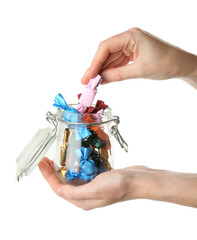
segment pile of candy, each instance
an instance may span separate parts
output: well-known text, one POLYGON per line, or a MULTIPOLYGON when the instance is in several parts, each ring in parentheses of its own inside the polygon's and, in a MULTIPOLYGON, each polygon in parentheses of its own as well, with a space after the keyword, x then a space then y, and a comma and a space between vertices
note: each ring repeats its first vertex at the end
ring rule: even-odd
POLYGON ((86 182, 93 180, 97 175, 103 172, 111 170, 111 166, 109 160, 109 155, 111 147, 111 144, 108 136, 99 125, 93 124, 88 127, 84 125, 96 122, 99 122, 99 116, 102 116, 103 111, 108 107, 102 100, 98 100, 95 106, 92 106, 92 103, 97 92, 97 88, 102 80, 99 75, 95 78, 90 80, 88 84, 85 88, 82 94, 79 94, 78 97, 79 102, 76 108, 68 106, 65 100, 61 94, 59 94, 55 97, 53 106, 63 110, 62 112, 64 120, 71 123, 85 123, 81 127, 76 125, 64 129, 64 136, 60 151, 60 163, 61 167, 60 172, 65 181, 78 182, 79 184, 79 181, 86 182))

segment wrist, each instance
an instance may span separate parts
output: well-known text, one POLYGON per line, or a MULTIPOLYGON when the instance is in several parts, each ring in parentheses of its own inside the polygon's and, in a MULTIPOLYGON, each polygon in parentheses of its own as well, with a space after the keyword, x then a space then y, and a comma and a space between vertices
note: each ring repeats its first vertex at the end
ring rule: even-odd
POLYGON ((161 170, 157 170, 144 167, 134 167, 129 168, 126 179, 127 185, 127 189, 124 200, 139 199, 148 199, 169 202, 183 205, 188 206, 197 207, 197 174, 187 173, 180 173, 168 171, 161 170))
POLYGON ((146 168, 144 169, 130 169, 130 174, 127 174, 126 180, 127 190, 125 197, 126 195, 126 200, 133 199, 147 199, 165 201, 169 198, 169 184, 170 186, 168 179, 168 171, 149 169, 150 168, 146 168))
POLYGON ((177 60, 177 70, 175 76, 185 81, 194 87, 197 88, 197 56, 191 53, 183 51, 185 50, 179 49, 176 52, 175 57, 177 60))

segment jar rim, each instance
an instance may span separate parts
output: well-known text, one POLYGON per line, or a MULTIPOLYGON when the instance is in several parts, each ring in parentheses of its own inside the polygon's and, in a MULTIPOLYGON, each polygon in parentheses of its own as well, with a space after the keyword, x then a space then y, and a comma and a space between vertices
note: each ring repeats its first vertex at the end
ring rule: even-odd
MULTIPOLYGON (((65 114, 68 113, 69 115, 78 116, 83 116, 87 115, 94 116, 106 116, 110 114, 111 116, 112 112, 112 110, 109 106, 101 113, 79 113, 81 112, 77 113, 72 112, 68 111, 65 111, 61 109, 57 109, 63 114, 64 112, 65 114)), ((75 108, 78 104, 68 104, 69 107, 71 107, 75 108)), ((92 104, 91 107, 95 107, 95 104, 92 104)))
MULTIPOLYGON (((65 122, 69 122, 69 123, 74 122, 74 125, 79 125, 83 124, 84 126, 84 121, 82 120, 84 116, 93 117, 91 118, 95 120, 90 124, 100 123, 101 124, 104 122, 112 120, 113 116, 112 113, 112 109, 109 107, 108 107, 101 113, 77 113, 61 110, 63 109, 58 109, 56 114, 57 120, 65 122), (70 117, 69 118, 74 120, 75 121, 70 120, 68 121, 64 118, 66 117, 70 117), (83 121, 80 121, 81 120, 83 121)), ((69 107, 73 107, 75 108, 78 104, 68 104, 69 107)), ((91 107, 94 107, 95 105, 96 104, 92 104, 91 107)))

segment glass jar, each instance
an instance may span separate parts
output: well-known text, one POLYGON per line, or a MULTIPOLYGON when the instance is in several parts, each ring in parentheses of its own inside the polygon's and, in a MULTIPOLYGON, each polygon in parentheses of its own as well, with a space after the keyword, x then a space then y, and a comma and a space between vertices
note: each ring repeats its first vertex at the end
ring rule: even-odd
MULTIPOLYGON (((46 117, 47 121, 54 126, 53 128, 49 127, 38 131, 32 140, 17 159, 17 179, 20 180, 23 175, 28 175, 41 160, 53 144, 54 148, 53 162, 54 172, 58 178, 63 183, 68 183, 74 185, 80 185, 91 181, 99 174, 113 169, 113 146, 111 142, 111 137, 114 136, 117 140, 122 148, 128 151, 128 147, 118 131, 119 117, 112 115, 112 111, 109 107, 101 113, 78 113, 68 112, 60 109, 54 114, 47 112, 46 117)), ((76 107, 76 104, 70 104, 69 107, 76 107)))
MULTIPOLYGON (((113 117, 111 108, 108 107, 103 113, 74 113, 58 110, 56 114, 57 128, 57 138, 54 146, 55 148, 53 162, 54 160, 54 171, 56 175, 62 183, 67 183, 75 185, 80 185, 88 182, 94 179, 100 173, 113 169, 113 147, 111 143, 111 135, 119 136, 117 126, 119 122, 119 117, 113 117)), ((122 147, 124 147, 127 151, 127 144, 118 138, 122 147)), ((76 107, 76 105, 69 105, 69 107, 76 107)))

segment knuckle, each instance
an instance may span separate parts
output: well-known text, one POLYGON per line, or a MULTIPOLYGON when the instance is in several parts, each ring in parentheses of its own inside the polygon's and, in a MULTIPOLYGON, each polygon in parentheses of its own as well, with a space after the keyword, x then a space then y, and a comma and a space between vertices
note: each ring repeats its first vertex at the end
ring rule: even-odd
POLYGON ((136 36, 140 36, 143 32, 140 28, 136 27, 132 27, 134 28, 129 29, 129 32, 132 37, 136 36))
POLYGON ((134 27, 130 29, 131 32, 136 33, 141 33, 143 31, 141 29, 137 27, 134 27))
POLYGON ((101 49, 99 48, 104 48, 106 45, 106 40, 104 40, 99 43, 99 47, 97 48, 101 49))

